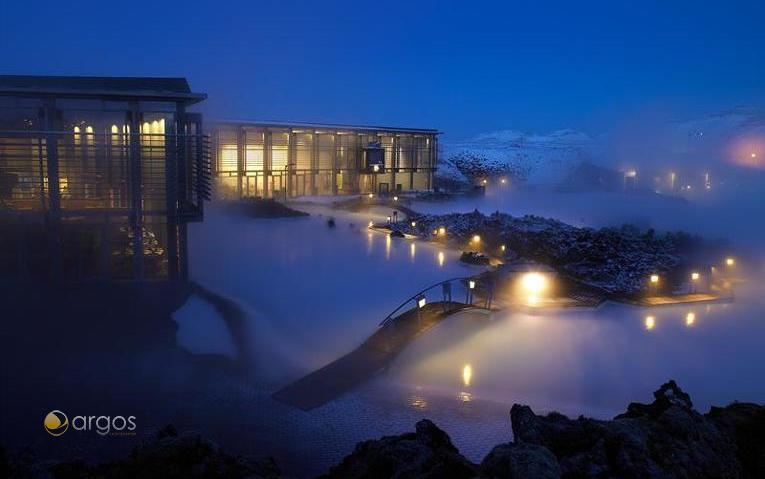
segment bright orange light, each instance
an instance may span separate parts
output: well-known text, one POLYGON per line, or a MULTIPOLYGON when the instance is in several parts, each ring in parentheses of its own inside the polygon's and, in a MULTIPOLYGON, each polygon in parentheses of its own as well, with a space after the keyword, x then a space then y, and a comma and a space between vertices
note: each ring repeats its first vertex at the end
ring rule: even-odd
POLYGON ((536 272, 524 273, 521 281, 521 285, 524 291, 529 294, 535 296, 541 293, 546 289, 547 285, 547 280, 544 275, 536 272))
POLYGON ((472 242, 476 243, 480 242, 481 239, 479 235, 478 236, 477 234, 472 237, 472 242))

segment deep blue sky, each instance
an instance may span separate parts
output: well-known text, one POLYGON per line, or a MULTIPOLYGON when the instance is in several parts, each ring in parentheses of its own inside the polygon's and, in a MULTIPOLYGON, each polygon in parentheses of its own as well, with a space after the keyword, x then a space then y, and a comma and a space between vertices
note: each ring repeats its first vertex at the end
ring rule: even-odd
POLYGON ((600 4, 581 2, 497 2, 463 1, 306 2, 252 1, 34 2, 0 1, 0 73, 33 74, 187 76, 194 90, 208 92, 207 113, 220 117, 319 121, 435 127, 454 137, 503 128, 539 131, 569 127, 599 134, 625 118, 657 107, 671 116, 688 117, 741 105, 765 105, 765 2, 604 2, 600 4))

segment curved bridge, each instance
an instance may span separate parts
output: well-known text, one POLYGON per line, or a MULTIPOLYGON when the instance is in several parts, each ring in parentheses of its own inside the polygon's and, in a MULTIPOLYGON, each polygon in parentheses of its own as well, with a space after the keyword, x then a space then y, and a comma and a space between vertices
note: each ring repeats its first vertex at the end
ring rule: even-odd
POLYGON ((392 360, 411 342, 450 315, 469 308, 490 309, 490 295, 485 298, 481 306, 473 304, 473 288, 470 288, 470 281, 476 286, 476 278, 455 278, 437 283, 420 291, 406 300, 382 321, 377 331, 353 351, 332 362, 274 393, 273 397, 282 402, 306 411, 322 405, 334 399, 385 369, 392 360), (463 289, 465 302, 453 301, 452 296, 456 289, 463 289), (428 293, 433 297, 439 292, 441 296, 438 301, 428 302, 428 293))

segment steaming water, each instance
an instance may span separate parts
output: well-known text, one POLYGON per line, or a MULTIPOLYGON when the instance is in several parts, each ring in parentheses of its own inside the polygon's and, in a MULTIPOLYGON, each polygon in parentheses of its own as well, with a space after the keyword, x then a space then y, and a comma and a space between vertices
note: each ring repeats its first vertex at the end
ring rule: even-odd
MULTIPOLYGON (((756 280, 737 290, 736 303, 688 307, 674 306, 650 310, 610 304, 595 310, 561 310, 531 314, 515 312, 484 313, 468 312, 455 315, 413 343, 394 362, 388 371, 340 398, 311 412, 297 411, 270 399, 271 392, 355 348, 398 303, 422 288, 448 278, 476 273, 476 268, 458 264, 457 252, 445 250, 440 261, 438 247, 419 242, 393 239, 365 230, 369 215, 339 214, 314 205, 309 218, 254 220, 228 214, 213 206, 206 214, 205 222, 191 227, 192 277, 203 285, 240 303, 248 313, 248 339, 256 351, 253 380, 242 386, 239 408, 249 412, 246 440, 256 454, 273 454, 288 473, 302 476, 320 473, 350 452, 357 441, 412 430, 416 421, 427 416, 448 432, 463 454, 478 462, 494 444, 512 439, 508 411, 514 402, 528 403, 537 412, 558 410, 567 414, 609 417, 624 410, 629 401, 651 401, 651 392, 671 377, 690 393, 698 409, 737 400, 765 402, 765 351, 763 347, 765 295, 756 280), (338 219, 336 229, 326 227, 327 213, 338 219), (645 316, 655 316, 653 329, 646 329, 645 316)), ((514 192, 456 203, 415 205, 420 210, 464 211, 476 208, 548 215, 579 224, 617 223, 617 209, 626 207, 626 217, 641 210, 652 225, 668 220, 676 212, 653 203, 640 209, 640 201, 667 201, 660 198, 639 199, 616 195, 608 201, 598 195, 570 195, 514 192)), ((196 315, 214 316, 211 310, 192 304, 176 318, 181 324, 180 344, 194 352, 207 352, 226 347, 199 344, 211 323, 191 320, 196 315)), ((223 334, 207 334, 210 343, 227 343, 223 334)), ((679 203, 681 210, 698 206, 679 203)), ((375 220, 388 213, 378 209, 375 220)))

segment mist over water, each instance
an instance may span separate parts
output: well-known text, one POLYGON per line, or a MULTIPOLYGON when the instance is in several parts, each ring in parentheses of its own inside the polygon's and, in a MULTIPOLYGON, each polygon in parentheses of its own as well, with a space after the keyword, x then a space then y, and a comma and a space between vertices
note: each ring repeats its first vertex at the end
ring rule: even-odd
MULTIPOLYGON (((489 188, 486 197, 412 205, 416 211, 436 213, 479 210, 489 213, 497 210, 515 215, 538 214, 582 226, 610 226, 629 222, 659 230, 681 229, 711 237, 731 238, 733 248, 748 251, 748 282, 737 286, 735 303, 644 308, 607 304, 596 310, 504 311, 490 314, 469 311, 452 316, 412 343, 383 373, 328 404, 309 412, 296 411, 271 399, 270 393, 356 348, 394 308, 417 291, 445 279, 473 275, 481 269, 458 263, 459 252, 427 243, 395 238, 367 230, 368 220, 383 221, 389 212, 384 208, 361 214, 337 212, 319 204, 296 206, 312 213, 311 217, 267 220, 238 216, 213 203, 203 223, 190 226, 191 278, 213 291, 236 301, 247 313, 247 336, 256 354, 248 387, 254 388, 258 422, 250 426, 284 462, 301 458, 300 475, 319 473, 349 453, 357 441, 412 430, 415 421, 427 416, 448 432, 464 455, 478 461, 496 444, 512 438, 508 414, 513 403, 527 403, 537 412, 556 410, 574 416, 581 414, 604 418, 623 412, 630 401, 650 401, 652 391, 671 377, 690 393, 699 411, 735 400, 765 402, 765 386, 760 379, 765 371, 765 325, 761 313, 765 307, 762 268, 762 222, 754 220, 763 200, 758 188, 734 188, 711 195, 682 199, 650 194, 594 193, 562 193, 549 189, 489 188), (336 219, 336 228, 326 226, 329 215, 336 219), (651 329, 645 321, 648 315, 655 317, 651 329)), ((210 309, 191 302, 180 317, 179 343, 193 352, 227 351, 225 345, 203 348, 204 340, 224 342, 220 321, 210 309), (189 321, 196 315, 211 316, 202 321, 189 321)))

